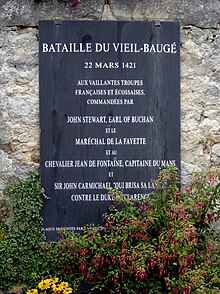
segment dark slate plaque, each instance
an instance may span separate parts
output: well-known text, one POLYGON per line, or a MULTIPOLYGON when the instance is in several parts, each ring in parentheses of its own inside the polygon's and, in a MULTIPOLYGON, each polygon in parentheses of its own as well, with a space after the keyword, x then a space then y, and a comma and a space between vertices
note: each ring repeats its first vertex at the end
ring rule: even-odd
POLYGON ((58 231, 69 230, 81 231, 84 225, 94 223, 98 227, 102 225, 102 214, 106 212, 112 200, 108 197, 107 190, 111 187, 117 187, 123 190, 126 195, 138 201, 146 197, 150 191, 154 188, 150 181, 157 177, 159 169, 169 165, 180 166, 180 92, 179 88, 180 76, 179 24, 175 22, 162 22, 158 24, 153 22, 105 21, 40 21, 40 97, 41 157, 41 178, 46 194, 50 199, 46 201, 42 211, 44 222, 43 230, 49 240, 56 240, 58 231))

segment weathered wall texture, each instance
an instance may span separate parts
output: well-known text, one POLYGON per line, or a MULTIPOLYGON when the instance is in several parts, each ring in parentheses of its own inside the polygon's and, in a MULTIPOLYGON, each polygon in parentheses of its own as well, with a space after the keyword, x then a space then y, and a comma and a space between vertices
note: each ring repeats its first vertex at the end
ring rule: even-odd
POLYGON ((0 148, 0 192, 8 181, 17 177, 23 177, 31 170, 38 168, 39 162, 39 112, 38 105, 39 101, 38 90, 38 19, 83 19, 100 20, 104 19, 129 20, 181 20, 181 102, 182 154, 182 173, 184 181, 192 171, 207 170, 220 167, 220 55, 220 0, 109 0, 81 0, 76 9, 69 8, 71 1, 63 0, 16 0, 0 0, 0 148))

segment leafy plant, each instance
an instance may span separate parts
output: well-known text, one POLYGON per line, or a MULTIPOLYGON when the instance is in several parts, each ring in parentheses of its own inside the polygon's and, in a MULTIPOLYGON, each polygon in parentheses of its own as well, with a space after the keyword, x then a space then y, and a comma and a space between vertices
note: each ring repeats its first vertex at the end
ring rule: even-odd
POLYGON ((50 272, 71 282, 75 291, 82 282, 88 283, 93 289, 113 293, 178 293, 182 294, 197 293, 219 293, 220 289, 219 254, 220 244, 210 223, 219 218, 219 206, 220 192, 219 175, 198 175, 183 193, 179 187, 179 174, 175 168, 162 170, 156 183, 158 189, 148 197, 144 202, 138 203, 126 198, 119 190, 110 190, 111 197, 115 199, 114 203, 110 208, 110 213, 104 215, 104 230, 98 231, 91 226, 86 227, 83 235, 72 233, 64 233, 63 238, 59 242, 45 245, 42 248, 48 264, 47 269, 53 257, 53 266, 50 272))
MULTIPOLYGON (((40 231, 40 209, 42 205, 43 191, 37 174, 32 174, 27 180, 19 181, 14 185, 7 188, 5 193, 12 198, 12 210, 13 214, 11 221, 7 221, 7 229, 0 243, 0 266, 1 288, 6 289, 12 285, 20 283, 32 287, 39 287, 40 280, 55 276, 62 281, 68 281, 74 292, 84 283, 96 291, 103 293, 139 294, 144 293, 176 293, 181 294, 204 293, 219 293, 220 289, 220 244, 218 235, 213 226, 213 222, 219 219, 220 189, 220 174, 197 174, 183 192, 180 188, 179 172, 173 167, 161 171, 155 184, 156 190, 144 201, 138 203, 128 198, 120 191, 112 189, 109 192, 114 200, 107 214, 103 216, 104 225, 103 230, 97 231, 92 224, 85 227, 83 234, 70 233, 62 232, 59 242, 46 243, 40 231)), ((32 293, 36 294, 39 289, 35 288, 32 293)))
POLYGON ((33 173, 25 180, 19 180, 14 184, 7 187, 4 192, 6 196, 10 198, 12 209, 11 207, 12 214, 11 218, 4 221, 7 225, 7 229, 4 234, 3 238, 0 243, 0 289, 6 289, 15 284, 27 284, 33 282, 29 274, 39 267, 39 264, 42 260, 39 255, 40 243, 44 242, 44 238, 40 231, 40 226, 41 222, 40 211, 43 201, 43 193, 38 174, 33 173))
POLYGON ((1 199, 0 202, 0 240, 2 240, 3 239, 5 234, 7 230, 7 224, 6 220, 8 219, 10 210, 9 203, 7 200, 8 199, 1 199))

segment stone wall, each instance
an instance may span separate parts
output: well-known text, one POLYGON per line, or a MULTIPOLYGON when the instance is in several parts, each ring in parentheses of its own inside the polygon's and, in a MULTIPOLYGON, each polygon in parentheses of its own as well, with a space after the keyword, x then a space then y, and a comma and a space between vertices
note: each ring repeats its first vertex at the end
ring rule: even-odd
POLYGON ((184 182, 192 171, 206 171, 216 168, 220 168, 220 79, 220 25, 219 20, 220 0, 186 0, 182 1, 176 0, 81 0, 75 9, 71 9, 71 0, 0 0, 0 131, 0 192, 5 184, 16 177, 25 177, 30 171, 39 168, 39 111, 38 106, 39 102, 38 85, 38 21, 44 19, 52 19, 121 20, 180 20, 181 24, 181 140, 182 175, 184 182))

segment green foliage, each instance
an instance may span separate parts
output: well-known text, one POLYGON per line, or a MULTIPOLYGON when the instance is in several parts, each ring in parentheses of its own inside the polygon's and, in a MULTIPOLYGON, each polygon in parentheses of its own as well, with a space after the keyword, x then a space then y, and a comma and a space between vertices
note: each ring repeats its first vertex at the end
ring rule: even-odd
POLYGON ((40 184, 39 175, 33 172, 26 180, 19 180, 14 184, 7 187, 4 192, 6 196, 10 198, 12 209, 12 215, 10 219, 5 221, 7 229, 0 243, 0 289, 6 289, 13 285, 20 283, 21 284, 27 284, 31 283, 30 273, 32 273, 34 269, 39 267, 39 263, 43 261, 39 256, 39 244, 44 241, 43 236, 40 231, 40 224, 41 220, 40 215, 40 210, 42 206, 43 198, 43 191, 40 184))
POLYGON ((6 221, 9 216, 10 207, 9 206, 9 202, 5 199, 1 199, 0 202, 0 242, 3 239, 7 230, 7 225, 6 221))
POLYGON ((6 195, 11 197, 13 217, 7 223, 3 238, 0 243, 0 288, 5 289, 19 283, 35 288, 40 280, 55 276, 61 280, 69 282, 74 291, 83 283, 90 285, 96 291, 125 294, 156 293, 160 294, 169 293, 187 294, 198 293, 214 294, 220 292, 220 244, 218 236, 213 227, 213 222, 219 219, 220 215, 219 207, 220 201, 220 175, 215 174, 205 175, 197 175, 192 179, 192 183, 186 187, 185 191, 180 191, 179 174, 175 168, 170 168, 161 171, 155 184, 157 188, 146 200, 137 203, 125 196, 122 192, 113 189, 108 192, 114 200, 107 214, 103 215, 104 225, 103 230, 97 231, 94 225, 85 226, 83 234, 69 233, 62 233, 59 242, 45 243, 40 230, 40 209, 42 205, 43 194, 38 175, 34 174, 24 181, 20 181, 6 190, 6 195))
POLYGON ((219 204, 220 194, 219 175, 199 175, 194 178, 192 184, 188 186, 185 192, 180 192, 178 180, 179 176, 177 169, 162 170, 156 183, 158 189, 140 204, 128 199, 122 193, 116 190, 110 190, 111 197, 115 198, 115 203, 110 208, 110 213, 104 215, 105 227, 103 231, 97 231, 92 226, 86 227, 82 236, 75 233, 64 234, 64 238, 56 243, 44 245, 41 251, 48 257, 44 259, 46 268, 52 263, 52 268, 46 275, 56 275, 70 282, 75 291, 82 282, 90 284, 93 289, 102 291, 111 290, 111 293, 178 293, 182 294, 197 293, 220 293, 220 278, 219 257, 220 244, 212 228, 211 223, 219 218, 219 204))

